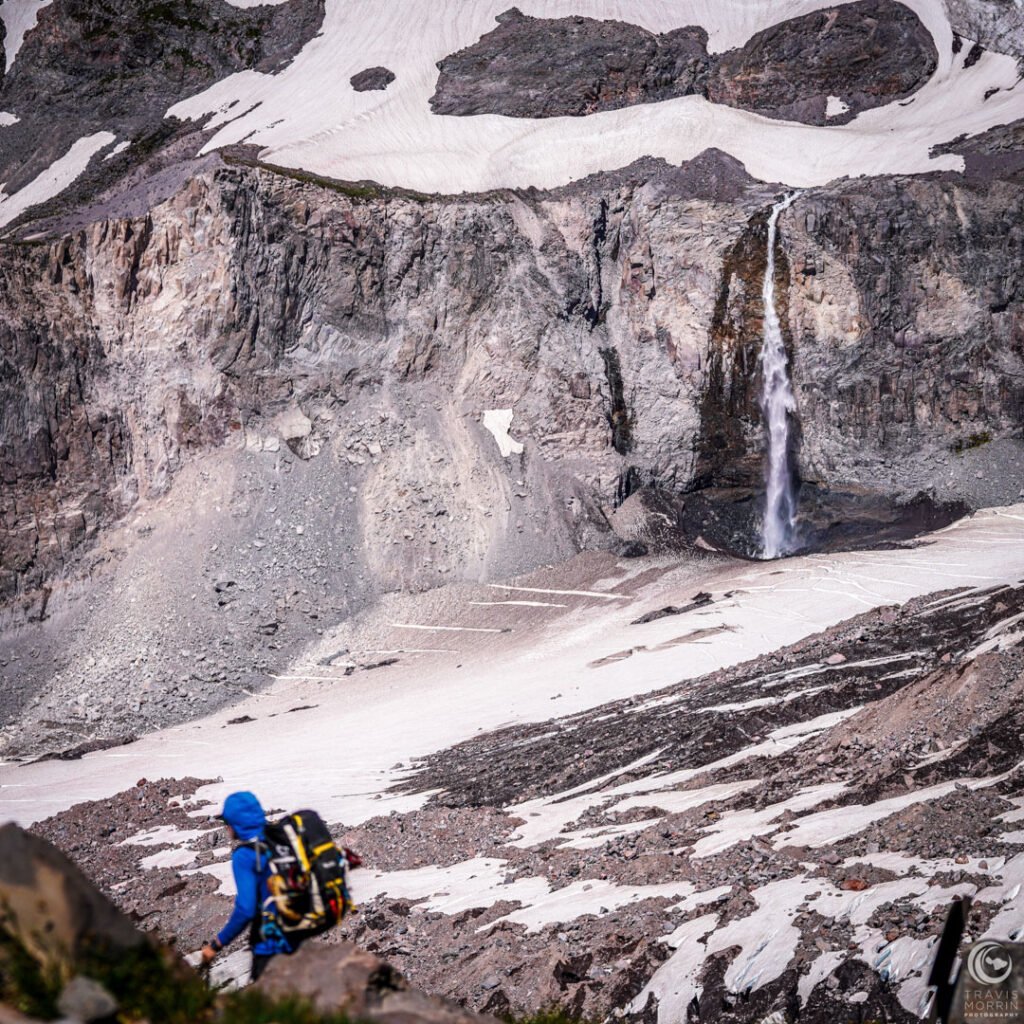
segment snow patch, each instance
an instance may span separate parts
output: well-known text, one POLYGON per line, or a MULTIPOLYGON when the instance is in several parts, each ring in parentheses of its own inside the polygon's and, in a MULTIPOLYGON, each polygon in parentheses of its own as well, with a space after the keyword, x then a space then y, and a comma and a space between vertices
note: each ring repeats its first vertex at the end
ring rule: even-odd
POLYGON ((849 111, 850 107, 839 97, 831 95, 827 97, 825 116, 831 118, 844 114, 849 111))
POLYGON ((0 228, 9 223, 31 207, 50 199, 57 195, 70 185, 86 168, 92 157, 115 139, 115 135, 105 130, 79 139, 64 156, 57 160, 16 193, 7 196, 0 188, 0 228))
POLYGON ((677 951, 661 965, 641 992, 628 1006, 630 1013, 641 1013, 652 995, 657 999, 659 1024, 675 1024, 689 1019, 688 1009, 692 1000, 702 992, 697 981, 707 955, 707 937, 714 932, 719 920, 716 914, 707 914, 683 924, 663 940, 677 951))
POLYGON ((816 986, 822 981, 828 978, 839 965, 844 962, 846 958, 844 953, 835 951, 824 951, 811 964, 806 974, 800 977, 797 990, 801 1006, 803 1006, 816 986))
MULTIPOLYGON (((960 134, 974 134, 1024 116, 1024 91, 1018 89, 1015 58, 987 51, 970 70, 952 58, 952 30, 941 0, 907 0, 934 38, 940 61, 934 74, 906 106, 897 102, 863 112, 846 126, 819 127, 774 120, 690 96, 576 117, 532 119, 485 115, 461 117, 433 115, 428 104, 437 80, 437 62, 494 29, 494 17, 509 7, 506 0, 464 0, 440 6, 401 0, 329 0, 321 32, 277 75, 242 71, 171 107, 167 116, 201 120, 216 132, 202 152, 243 141, 259 145, 264 161, 334 177, 446 193, 526 186, 553 187, 651 155, 678 164, 715 145, 742 162, 753 176, 798 187, 824 184, 843 175, 906 173, 963 168, 963 159, 952 154, 932 159, 929 149, 960 134), (386 92, 355 92, 347 86, 352 74, 379 63, 398 75, 386 92), (330 96, 330 103, 295 102, 301 96, 330 96), (240 115, 231 104, 248 106, 240 115)), ((641 0, 625 6, 618 0, 589 0, 585 14, 593 18, 627 20, 659 33, 693 24, 707 28, 712 52, 743 44, 751 35, 782 20, 832 5, 825 0, 677 0, 641 0)), ((523 0, 519 8, 530 17, 555 18, 581 13, 577 0, 523 0)))
POLYGON ((215 830, 199 829, 180 829, 172 825, 161 825, 138 832, 121 841, 118 845, 129 845, 152 846, 167 844, 174 844, 182 846, 193 842, 215 830))
POLYGON ((10 70, 27 34, 34 28, 39 12, 49 4, 52 0, 4 0, 0 5, 0 16, 6 31, 3 46, 5 54, 5 72, 10 70))
POLYGON ((724 983, 732 993, 750 992, 781 976, 795 953, 801 933, 792 923, 798 907, 806 899, 807 879, 803 874, 772 882, 751 891, 757 907, 749 916, 733 920, 712 935, 706 946, 708 955, 738 945, 741 951, 735 956, 725 974, 724 983))
POLYGON ((514 416, 512 409, 486 410, 482 415, 482 422, 484 426, 493 436, 503 457, 508 457, 514 454, 521 454, 524 450, 523 444, 512 439, 508 433, 514 416))
POLYGON ((184 867, 193 863, 196 858, 195 852, 187 849, 180 849, 172 848, 155 853, 144 858, 138 863, 142 869, 177 868, 184 867))
POLYGON ((0 127, 5 127, 20 123, 20 118, 12 113, 4 111, 0 111, 0 127))
POLYGON ((129 148, 131 144, 131 140, 122 140, 107 154, 102 158, 106 161, 111 159, 119 154, 129 148))
MULTIPOLYGON (((370 817, 421 807, 426 795, 389 792, 392 783, 407 774, 390 769, 501 725, 547 721, 552 715, 551 695, 561 694, 557 712, 569 715, 613 701, 646 694, 777 649, 828 627, 867 607, 879 607, 947 587, 952 564, 961 586, 1013 583, 1024 574, 1024 505, 1009 510, 983 511, 929 536, 930 544, 900 553, 897 571, 891 551, 866 551, 787 559, 783 572, 757 564, 714 564, 681 585, 671 575, 646 583, 634 596, 592 593, 616 599, 589 603, 562 615, 559 628, 538 636, 527 656, 494 633, 477 653, 467 651, 459 673, 418 660, 392 667, 388 686, 363 690, 358 701, 334 678, 269 680, 265 690, 207 718, 148 734, 127 748, 92 753, 75 762, 47 761, 0 768, 0 819, 31 823, 85 800, 102 799, 133 786, 139 776, 177 778, 202 773, 225 781, 201 789, 193 799, 217 804, 234 789, 251 788, 269 806, 295 806, 300 799, 319 809, 327 821, 355 826, 370 817), (641 611, 687 599, 696 585, 710 592, 738 591, 728 615, 731 631, 710 637, 706 644, 646 653, 641 674, 629 660, 593 671, 585 667, 593 658, 630 646, 636 630, 627 624, 641 611), (318 703, 318 711, 295 723, 310 758, 324 767, 312 779, 292 762, 286 744, 269 742, 290 719, 269 716, 303 703, 318 703), (243 729, 221 729, 228 719, 247 714, 256 720, 243 729)), ((843 715, 829 715, 782 730, 729 758, 729 764, 786 750, 843 715)), ((526 820, 521 842, 530 846, 531 810, 553 816, 537 829, 543 841, 580 816, 546 801, 514 811, 526 820)), ((643 782, 648 792, 678 788, 712 766, 643 782)), ((672 638, 679 625, 670 618, 647 624, 644 635, 653 645, 672 638)), ((581 809, 599 801, 633 797, 642 789, 586 796, 581 809)), ((296 675, 309 675, 305 654, 291 667, 296 675)), ((569 795, 575 797, 602 784, 595 781, 569 795)), ((325 630, 325 645, 340 638, 325 630)), ((609 772, 608 783, 623 771, 609 772)))

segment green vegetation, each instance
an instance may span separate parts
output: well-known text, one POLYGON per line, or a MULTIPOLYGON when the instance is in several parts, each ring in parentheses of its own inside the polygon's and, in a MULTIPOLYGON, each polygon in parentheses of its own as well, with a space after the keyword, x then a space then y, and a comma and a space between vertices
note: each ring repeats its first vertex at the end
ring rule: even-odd
POLYGON ((967 439, 960 439, 951 446, 951 451, 957 454, 970 450, 979 448, 991 441, 991 434, 987 431, 982 432, 970 435, 967 439))
POLYGON ((510 1015, 502 1015, 502 1019, 509 1024, 588 1024, 584 1019, 569 1013, 565 1010, 557 1007, 551 1007, 527 1016, 514 1017, 510 1015))
MULTIPOLYGON (((84 952, 74 966, 44 968, 22 942, 0 923, 0 1002, 38 1019, 53 1020, 59 1016, 57 1001, 70 974, 77 974, 97 980, 120 1004, 116 1019, 123 1024, 145 1021, 155 1024, 359 1024, 341 1013, 321 1015, 308 1000, 295 997, 272 999, 253 989, 223 994, 209 987, 203 976, 186 967, 169 952, 146 941, 131 949, 94 948, 84 952)), ((553 1007, 525 1017, 503 1017, 510 1024, 585 1024, 579 1018, 553 1007)))
POLYGON ((56 1001, 60 991, 61 979, 57 969, 45 970, 23 945, 0 924, 0 1003, 6 1004, 27 1015, 47 1019, 57 1017, 56 1001))
POLYGON ((349 1024, 349 1018, 343 1014, 319 1015, 308 1001, 296 998, 287 998, 279 1000, 270 1000, 261 993, 253 990, 245 990, 228 996, 223 1000, 217 1020, 219 1024, 349 1024))

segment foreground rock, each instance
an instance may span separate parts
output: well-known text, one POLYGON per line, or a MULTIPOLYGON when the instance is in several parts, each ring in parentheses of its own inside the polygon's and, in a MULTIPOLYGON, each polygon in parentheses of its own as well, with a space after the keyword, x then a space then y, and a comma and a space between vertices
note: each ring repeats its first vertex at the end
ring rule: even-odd
POLYGON ((296 995, 310 1000, 315 1010, 323 1014, 342 1013, 353 1019, 388 1022, 436 1022, 440 1024, 496 1024, 495 1018, 474 1013, 451 1001, 431 996, 410 987, 400 973, 383 961, 347 942, 336 946, 306 945, 291 957, 276 957, 254 988, 275 998, 296 995))
POLYGON ((126 918, 85 876, 68 858, 47 842, 8 823, 0 828, 0 929, 21 943, 37 960, 67 976, 78 962, 97 946, 112 950, 133 949, 145 941, 126 918))
MULTIPOLYGON (((84 1022, 109 1018, 117 1011, 121 1020, 147 1020, 154 1024, 170 1021, 186 1024, 215 1019, 217 1000, 204 981, 169 951, 156 945, 105 897, 68 858, 44 840, 9 824, 0 829, 0 1023, 23 1021, 18 1009, 49 1019, 59 1013, 66 1019, 84 1022)), ((329 946, 310 943, 293 956, 274 959, 256 989, 267 998, 266 1012, 271 1012, 275 1001, 298 998, 310 1002, 315 1012, 327 1016, 343 1014, 355 1019, 411 1024, 497 1024, 493 1019, 470 1012, 458 1005, 411 988, 400 973, 381 960, 349 944, 329 946)))

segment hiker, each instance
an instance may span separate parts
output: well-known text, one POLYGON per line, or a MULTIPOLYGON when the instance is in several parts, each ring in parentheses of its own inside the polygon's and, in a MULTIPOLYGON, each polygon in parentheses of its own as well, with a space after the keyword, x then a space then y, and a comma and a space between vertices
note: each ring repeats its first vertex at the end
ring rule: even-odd
POLYGON ((236 894, 234 909, 227 923, 215 938, 202 947, 202 964, 209 964, 223 947, 228 945, 249 925, 251 938, 252 956, 251 982, 257 980, 273 957, 280 953, 290 954, 299 946, 301 938, 289 940, 274 924, 273 916, 264 915, 263 907, 269 905, 270 895, 267 885, 269 850, 262 843, 266 826, 266 816, 258 800, 252 793, 243 791, 228 795, 220 816, 229 828, 232 838, 238 841, 231 858, 236 894))

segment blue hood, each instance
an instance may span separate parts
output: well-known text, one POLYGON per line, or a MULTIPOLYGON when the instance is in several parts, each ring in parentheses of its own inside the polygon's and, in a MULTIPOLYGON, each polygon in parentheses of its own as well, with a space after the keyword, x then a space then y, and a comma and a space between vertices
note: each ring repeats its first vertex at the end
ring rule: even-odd
POLYGON ((247 840, 263 836, 266 820, 265 812, 257 799, 251 792, 243 791, 230 794, 226 799, 221 816, 224 821, 233 828, 240 840, 247 840))

